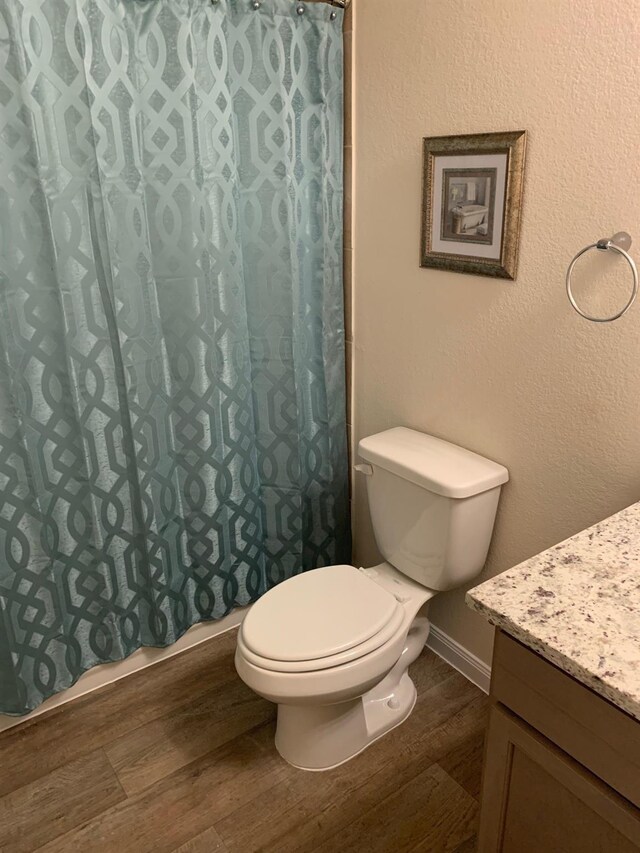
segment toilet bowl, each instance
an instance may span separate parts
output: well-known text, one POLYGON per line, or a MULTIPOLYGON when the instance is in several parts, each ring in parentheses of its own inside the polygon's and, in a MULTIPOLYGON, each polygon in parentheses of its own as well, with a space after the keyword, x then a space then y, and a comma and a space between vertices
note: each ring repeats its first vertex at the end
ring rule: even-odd
POLYGON ((278 587, 256 603, 240 629, 235 661, 238 674, 255 692, 278 705, 276 748, 288 762, 302 769, 331 769, 352 757, 410 715, 417 694, 405 671, 423 649, 429 626, 424 609, 434 593, 402 576, 390 564, 384 563, 368 570, 346 565, 326 567, 296 577, 278 587), (291 624, 286 617, 295 608, 296 617, 291 624), (349 605, 335 611, 335 602, 349 605), (269 630, 269 625, 278 626, 274 636, 269 630))
POLYGON ((253 605, 240 627, 235 659, 237 673, 256 693, 278 705, 276 748, 290 764, 305 770, 328 770, 348 760, 408 717, 416 701, 416 691, 407 669, 423 650, 429 632, 428 603, 439 591, 457 586, 479 572, 486 558, 501 486, 509 477, 503 466, 435 438, 400 427, 362 440, 358 451, 368 464, 359 468, 367 474, 368 493, 376 537, 385 561, 370 569, 338 564, 295 576, 272 589, 253 605))

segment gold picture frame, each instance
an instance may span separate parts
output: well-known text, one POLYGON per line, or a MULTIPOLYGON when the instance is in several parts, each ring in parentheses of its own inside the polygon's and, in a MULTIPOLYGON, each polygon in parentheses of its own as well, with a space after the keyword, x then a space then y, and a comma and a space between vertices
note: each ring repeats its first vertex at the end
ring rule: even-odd
POLYGON ((515 279, 517 269, 527 131, 508 132, 432 137, 423 138, 423 176, 422 201, 421 267, 510 279, 515 279))

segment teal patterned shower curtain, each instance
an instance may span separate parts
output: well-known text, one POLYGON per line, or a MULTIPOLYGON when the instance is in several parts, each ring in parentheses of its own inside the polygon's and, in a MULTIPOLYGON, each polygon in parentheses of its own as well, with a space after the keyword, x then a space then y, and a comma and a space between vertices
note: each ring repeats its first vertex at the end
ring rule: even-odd
POLYGON ((323 3, 261 0, 0 0, 0 677, 0 713, 22 714, 71 684, 90 666, 124 657, 141 646, 167 646, 198 621, 219 618, 297 572, 349 559, 342 278, 342 12, 323 3))

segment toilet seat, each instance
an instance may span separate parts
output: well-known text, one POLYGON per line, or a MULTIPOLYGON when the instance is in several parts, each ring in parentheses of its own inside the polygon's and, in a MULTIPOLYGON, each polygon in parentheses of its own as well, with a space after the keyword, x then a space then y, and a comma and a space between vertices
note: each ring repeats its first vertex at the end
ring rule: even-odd
POLYGON ((403 629, 406 613, 398 598, 352 565, 337 565, 323 568, 294 577, 269 592, 253 606, 242 624, 238 639, 238 648, 247 661, 260 668, 278 672, 311 672, 336 667, 358 659, 393 641, 403 629))

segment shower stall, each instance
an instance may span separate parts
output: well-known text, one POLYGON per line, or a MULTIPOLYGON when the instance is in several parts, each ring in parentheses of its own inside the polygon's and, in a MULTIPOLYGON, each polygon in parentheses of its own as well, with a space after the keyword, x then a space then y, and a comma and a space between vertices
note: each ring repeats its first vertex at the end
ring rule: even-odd
POLYGON ((296 573, 349 559, 343 288, 343 9, 326 3, 256 0, 14 0, 0 5, 0 538, 0 714, 23 715, 76 681, 90 666, 126 657, 142 646, 169 646, 197 622, 218 619, 296 573))

